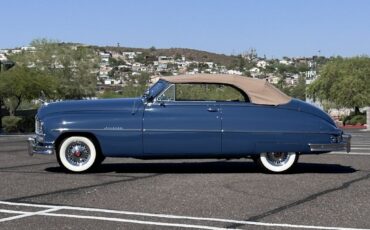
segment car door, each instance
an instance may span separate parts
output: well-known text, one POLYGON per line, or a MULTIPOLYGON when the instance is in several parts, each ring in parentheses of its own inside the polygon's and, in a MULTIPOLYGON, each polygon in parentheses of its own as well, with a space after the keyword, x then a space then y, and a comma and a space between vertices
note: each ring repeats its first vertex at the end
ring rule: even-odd
POLYGON ((143 135, 144 155, 148 156, 183 157, 206 156, 213 154, 221 154, 221 123, 219 107, 215 101, 175 101, 174 85, 171 85, 168 89, 155 99, 152 103, 148 103, 145 108, 143 120, 143 135))
POLYGON ((256 118, 256 108, 249 103, 243 102, 230 102, 226 103, 221 103, 220 107, 222 115, 222 152, 226 154, 238 154, 242 155, 248 153, 253 153, 255 149, 255 144, 257 139, 261 138, 261 133, 255 131, 255 127, 259 127, 259 125, 256 121, 263 119, 263 114, 258 114, 259 117, 256 118))

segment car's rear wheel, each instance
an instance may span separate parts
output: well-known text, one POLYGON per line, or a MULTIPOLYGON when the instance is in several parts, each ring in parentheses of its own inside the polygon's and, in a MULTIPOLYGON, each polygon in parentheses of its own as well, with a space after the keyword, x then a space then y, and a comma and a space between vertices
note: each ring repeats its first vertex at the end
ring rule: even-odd
POLYGON ((265 153, 261 153, 259 157, 256 161, 265 171, 273 173, 280 173, 285 172, 293 168, 298 160, 299 155, 297 153, 293 152, 267 152, 265 153))
POLYGON ((89 138, 81 136, 72 136, 63 140, 59 146, 57 154, 58 161, 60 166, 72 172, 83 172, 87 171, 103 161, 99 157, 97 150, 93 142, 89 138))

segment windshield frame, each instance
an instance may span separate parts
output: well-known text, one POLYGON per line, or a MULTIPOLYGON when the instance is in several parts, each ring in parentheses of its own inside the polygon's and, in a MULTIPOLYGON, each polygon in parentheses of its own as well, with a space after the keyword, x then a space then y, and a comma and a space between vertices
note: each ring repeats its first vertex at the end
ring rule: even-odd
POLYGON ((166 89, 167 89, 170 83, 164 80, 161 79, 158 81, 145 91, 143 98, 144 98, 149 102, 153 102, 156 97, 166 89))

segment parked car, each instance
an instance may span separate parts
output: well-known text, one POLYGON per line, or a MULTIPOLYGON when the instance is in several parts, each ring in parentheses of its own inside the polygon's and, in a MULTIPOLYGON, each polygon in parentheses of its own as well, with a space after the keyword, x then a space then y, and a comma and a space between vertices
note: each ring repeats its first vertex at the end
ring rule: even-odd
POLYGON ((350 136, 343 133, 329 116, 320 109, 302 101, 289 97, 267 82, 263 80, 231 75, 209 75, 198 74, 167 77, 162 77, 139 98, 68 101, 47 104, 40 108, 36 117, 36 136, 29 139, 29 154, 51 154, 55 153, 60 166, 73 172, 84 172, 98 165, 107 157, 129 157, 141 159, 209 158, 251 158, 265 170, 276 173, 287 171, 293 167, 301 154, 318 154, 343 150, 350 151, 350 136))

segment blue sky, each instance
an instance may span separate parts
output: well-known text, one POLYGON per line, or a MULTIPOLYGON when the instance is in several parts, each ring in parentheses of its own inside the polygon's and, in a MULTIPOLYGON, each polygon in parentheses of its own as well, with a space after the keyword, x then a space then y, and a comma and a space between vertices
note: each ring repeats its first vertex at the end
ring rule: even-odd
POLYGON ((26 45, 36 38, 56 39, 67 42, 76 42, 99 45, 116 45, 118 41, 123 46, 144 48, 154 46, 158 48, 180 47, 198 49, 227 54, 237 54, 254 47, 258 54, 270 57, 295 56, 308 56, 317 55, 320 49, 322 55, 328 56, 335 55, 349 56, 360 55, 370 55, 370 1, 364 0, 184 0, 57 0, 0 0, 0 19, 1 23, 0 42, 0 48, 10 48, 26 45))

